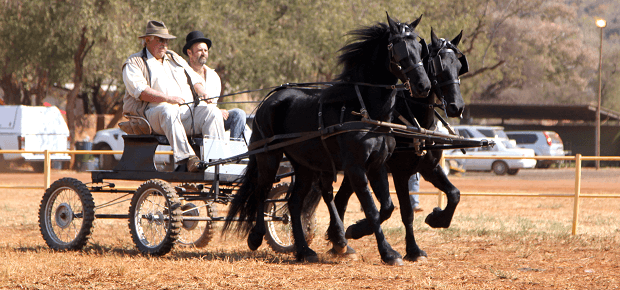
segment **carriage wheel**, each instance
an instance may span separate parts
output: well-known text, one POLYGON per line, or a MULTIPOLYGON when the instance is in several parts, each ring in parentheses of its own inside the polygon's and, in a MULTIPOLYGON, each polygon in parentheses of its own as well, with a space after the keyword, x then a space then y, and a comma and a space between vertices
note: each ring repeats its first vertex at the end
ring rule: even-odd
MULTIPOLYGON (((183 220, 180 235, 177 242, 182 245, 186 246, 203 247, 207 246, 214 236, 213 227, 213 221, 193 221, 183 220)), ((190 203, 186 203, 181 206, 182 217, 213 217, 213 206, 203 201, 193 201, 190 203)))
POLYGON ((167 253, 171 250, 174 243, 178 238, 180 230, 182 226, 181 218, 180 202, 175 190, 168 182, 157 179, 151 179, 142 184, 136 191, 132 199, 129 213, 130 217, 129 222, 129 226, 132 238, 138 249, 143 253, 151 255, 163 255, 167 253))
POLYGON ((39 224, 42 235, 45 241, 49 247, 55 250, 80 250, 85 246, 90 237, 94 219, 94 203, 92 195, 88 189, 83 183, 76 179, 70 178, 63 178, 54 182, 46 191, 42 199, 39 211, 39 224))
MULTIPOLYGON (((265 225, 267 229, 265 239, 273 251, 280 253, 290 253, 295 251, 294 239, 292 231, 292 226, 291 219, 286 201, 280 201, 276 202, 270 202, 265 204, 264 212, 266 219, 279 219, 272 221, 265 221, 265 225)), ((309 216, 303 216, 302 219, 306 241, 309 245, 314 238, 316 222, 314 215, 306 214, 309 216)), ((289 183, 281 183, 273 187, 269 194, 268 199, 273 200, 285 200, 289 187, 289 183)))

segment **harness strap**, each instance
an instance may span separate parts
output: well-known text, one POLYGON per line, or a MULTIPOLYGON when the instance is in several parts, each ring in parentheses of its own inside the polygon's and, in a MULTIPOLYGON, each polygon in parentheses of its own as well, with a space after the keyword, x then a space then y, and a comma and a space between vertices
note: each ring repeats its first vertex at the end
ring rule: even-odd
MULTIPOLYGON (((337 173, 335 164, 325 141, 326 137, 325 136, 321 134, 321 142, 329 158, 332 168, 332 169, 334 180, 335 183, 337 180, 337 173)), ((318 115, 319 129, 318 127, 319 133, 324 126, 322 110, 323 102, 319 100, 319 110, 318 115)))
POLYGON ((264 152, 270 150, 276 149, 322 136, 327 138, 344 133, 357 131, 361 132, 364 131, 369 132, 376 130, 375 126, 369 126, 369 122, 358 121, 345 122, 347 123, 329 126, 318 131, 303 132, 284 134, 280 134, 251 143, 248 147, 248 149, 252 154, 264 152), (284 139, 290 139, 294 137, 294 139, 271 145, 272 142, 284 139), (265 147, 255 152, 256 148, 265 147))
POLYGON ((441 87, 446 85, 455 84, 460 85, 460 79, 451 79, 453 80, 449 80, 435 85, 438 87, 441 87))
POLYGON ((359 87, 356 83, 355 87, 356 93, 361 106, 360 113, 363 117, 368 119, 370 118, 367 110, 363 101, 359 88, 359 87))

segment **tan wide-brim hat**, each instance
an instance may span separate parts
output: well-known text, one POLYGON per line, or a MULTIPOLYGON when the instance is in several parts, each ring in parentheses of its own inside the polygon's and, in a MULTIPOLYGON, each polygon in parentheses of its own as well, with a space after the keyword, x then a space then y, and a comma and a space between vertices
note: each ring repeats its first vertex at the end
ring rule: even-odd
POLYGON ((139 36, 139 38, 141 38, 149 36, 156 36, 165 39, 175 39, 176 37, 177 36, 170 35, 168 31, 168 30, 163 22, 159 21, 149 20, 151 21, 148 21, 146 26, 145 35, 139 36))

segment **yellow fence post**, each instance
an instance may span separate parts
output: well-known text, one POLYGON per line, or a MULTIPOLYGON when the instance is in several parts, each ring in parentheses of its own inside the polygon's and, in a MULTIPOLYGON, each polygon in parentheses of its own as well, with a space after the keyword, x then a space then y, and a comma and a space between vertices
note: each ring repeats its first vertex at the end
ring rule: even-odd
POLYGON ((576 235, 578 222, 579 202, 580 191, 581 177, 581 154, 577 154, 575 157, 575 182, 574 205, 573 217, 572 230, 572 235, 576 235))
POLYGON ((49 150, 45 150, 44 153, 44 186, 46 189, 50 187, 51 183, 50 173, 51 169, 51 156, 49 150))

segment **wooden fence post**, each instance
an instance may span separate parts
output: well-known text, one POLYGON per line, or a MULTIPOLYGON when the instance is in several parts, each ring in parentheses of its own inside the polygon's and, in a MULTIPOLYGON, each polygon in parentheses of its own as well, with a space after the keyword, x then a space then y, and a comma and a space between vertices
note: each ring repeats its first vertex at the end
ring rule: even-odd
POLYGON ((580 192, 581 176, 581 154, 577 154, 575 157, 575 184, 574 203, 573 216, 572 231, 572 235, 576 235, 578 223, 579 203, 580 192))
POLYGON ((50 175, 51 169, 51 155, 49 151, 50 150, 45 150, 44 153, 44 186, 46 189, 50 187, 51 183, 51 179, 50 175))

